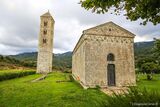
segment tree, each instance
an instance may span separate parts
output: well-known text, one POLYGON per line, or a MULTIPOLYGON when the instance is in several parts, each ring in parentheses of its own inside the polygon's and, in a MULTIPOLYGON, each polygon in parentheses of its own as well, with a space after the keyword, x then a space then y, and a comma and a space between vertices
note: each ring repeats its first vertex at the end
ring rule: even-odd
POLYGON ((159 67, 158 64, 157 64, 153 62, 146 62, 148 63, 143 63, 141 67, 141 70, 146 73, 147 73, 147 79, 150 80, 152 79, 152 73, 158 72, 159 71, 159 67))
POLYGON ((159 70, 159 68, 158 64, 157 64, 153 62, 149 62, 142 64, 141 69, 141 70, 148 74, 154 73, 155 71, 159 70))
POLYGON ((156 57, 156 61, 160 64, 160 39, 155 39, 154 48, 154 56, 156 57))
POLYGON ((0 60, 1 62, 4 58, 1 54, 0 56, 0 60))
POLYGON ((160 56, 160 39, 156 39, 155 37, 154 41, 155 39, 155 44, 154 42, 155 48, 154 46, 155 52, 159 53, 160 56))
POLYGON ((138 59, 136 64, 136 68, 137 67, 140 69, 143 64, 146 63, 151 62, 156 63, 155 59, 154 58, 150 56, 150 57, 143 56, 143 57, 138 59))
POLYGON ((107 12, 108 12, 109 9, 113 9, 116 15, 119 15, 121 11, 127 12, 124 15, 128 17, 126 18, 132 20, 130 21, 135 21, 139 19, 140 19, 144 20, 140 24, 146 25, 147 22, 151 22, 155 25, 159 23, 160 23, 160 0, 81 0, 80 2, 81 6, 88 10, 91 9, 92 9, 92 12, 95 12, 99 14, 103 14, 107 12))

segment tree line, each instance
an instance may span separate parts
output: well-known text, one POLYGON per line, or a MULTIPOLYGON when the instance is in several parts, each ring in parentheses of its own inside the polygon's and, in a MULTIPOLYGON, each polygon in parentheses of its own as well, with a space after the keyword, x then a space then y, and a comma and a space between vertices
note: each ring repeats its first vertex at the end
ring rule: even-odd
POLYGON ((144 73, 148 74, 148 79, 152 79, 151 74, 158 73, 160 73, 160 39, 155 39, 153 48, 149 51, 152 52, 148 55, 140 56, 137 58, 136 64, 136 68, 139 70, 136 70, 140 73, 144 73))

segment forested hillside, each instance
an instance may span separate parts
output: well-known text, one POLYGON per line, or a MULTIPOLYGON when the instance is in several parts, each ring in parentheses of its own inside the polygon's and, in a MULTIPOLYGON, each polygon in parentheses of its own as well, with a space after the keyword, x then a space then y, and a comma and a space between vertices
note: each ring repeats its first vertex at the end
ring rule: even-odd
POLYGON ((154 41, 149 41, 151 42, 138 42, 134 44, 135 56, 137 57, 142 56, 146 56, 151 55, 151 54, 153 50, 154 45, 154 41))
MULTIPOLYGON (((66 69, 70 69, 72 64, 72 52, 65 52, 67 53, 57 54, 53 54, 53 68, 62 70, 66 69)), ((9 56, 18 60, 26 62, 31 63, 34 65, 32 66, 36 66, 37 58, 37 52, 34 52, 30 53, 23 53, 16 55, 11 55, 9 56)))
MULTIPOLYGON (((32 52, 30 53, 23 53, 15 55, 6 56, 4 57, 5 56, 0 56, 0 65, 1 67, 5 65, 8 66, 15 65, 13 66, 17 65, 19 66, 23 65, 21 66, 32 67, 36 67, 37 53, 38 52, 32 52)), ((137 66, 138 59, 139 60, 147 57, 151 57, 152 55, 153 48, 154 42, 152 41, 150 42, 138 42, 134 44, 135 56, 135 60, 137 66)), ((67 69, 71 69, 72 63, 72 52, 65 52, 67 53, 57 54, 53 54, 53 68, 56 69, 64 70, 67 69)))
POLYGON ((21 69, 26 68, 24 69, 29 68, 34 68, 35 64, 34 66, 34 63, 30 62, 28 62, 16 59, 9 56, 4 56, 0 55, 0 69, 21 69))

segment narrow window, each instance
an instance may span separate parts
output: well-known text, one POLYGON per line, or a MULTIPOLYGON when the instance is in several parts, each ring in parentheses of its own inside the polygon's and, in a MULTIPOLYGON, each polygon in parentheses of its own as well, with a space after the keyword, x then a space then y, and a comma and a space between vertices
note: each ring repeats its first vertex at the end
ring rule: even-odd
POLYGON ((48 22, 45 21, 44 24, 44 26, 47 26, 48 22))
POLYGON ((47 30, 44 30, 43 33, 45 36, 47 34, 47 30))
POLYGON ((109 53, 107 57, 107 61, 114 61, 115 59, 113 54, 111 53, 109 53))
POLYGON ((45 39, 43 39, 43 44, 46 44, 47 40, 45 39))

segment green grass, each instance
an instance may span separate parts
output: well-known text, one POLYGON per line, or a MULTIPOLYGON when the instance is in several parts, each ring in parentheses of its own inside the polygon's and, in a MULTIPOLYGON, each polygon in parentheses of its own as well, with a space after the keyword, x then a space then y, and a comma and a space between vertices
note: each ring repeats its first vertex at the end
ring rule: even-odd
POLYGON ((110 107, 130 107, 135 106, 135 107, 139 105, 137 104, 142 104, 141 107, 152 107, 150 106, 155 107, 159 107, 160 105, 160 74, 154 74, 153 76, 153 80, 146 80, 147 76, 145 75, 139 74, 141 75, 137 75, 139 81, 137 83, 137 87, 131 87, 129 93, 127 93, 123 95, 117 95, 111 96, 108 98, 108 102, 107 106, 110 107), (152 105, 149 105, 150 104, 152 105))
POLYGON ((137 82, 137 84, 140 89, 146 87, 147 90, 150 90, 149 92, 143 91, 142 90, 142 95, 140 90, 139 92, 133 90, 129 95, 127 94, 122 96, 118 96, 110 97, 105 94, 97 89, 88 89, 86 90, 81 87, 78 83, 74 81, 70 82, 62 82, 58 83, 55 81, 68 81, 70 73, 65 73, 56 72, 49 74, 47 78, 44 80, 32 83, 31 81, 41 76, 40 74, 37 74, 26 76, 22 78, 17 78, 9 80, 1 81, 0 84, 0 107, 106 107, 106 105, 112 106, 116 107, 118 105, 117 107, 121 107, 121 106, 126 107, 130 105, 130 102, 146 102, 150 101, 153 102, 159 100, 158 102, 160 101, 159 94, 155 94, 151 92, 151 90, 155 90, 160 90, 160 81, 159 79, 160 75, 154 75, 154 79, 150 81, 146 80, 146 76, 144 75, 139 75, 139 80, 141 81, 137 82), (157 96, 154 98, 152 97, 157 96))
POLYGON ((11 79, 25 76, 35 74, 36 71, 34 70, 18 70, 12 69, 14 70, 0 70, 0 81, 11 79))
POLYGON ((18 78, 10 80, 8 80, 0 82, 0 107, 48 107, 48 106, 55 107, 103 107, 105 103, 106 105, 107 100, 107 96, 103 93, 101 92, 97 89, 92 89, 84 90, 78 83, 74 82, 66 82, 56 83, 57 80, 66 80, 69 78, 66 76, 70 75, 67 73, 50 73, 46 79, 38 82, 33 83, 30 81, 41 76, 37 74, 28 76, 22 78, 18 78))
POLYGON ((142 89, 145 88, 148 90, 152 91, 153 90, 159 90, 160 92, 160 74, 154 74, 153 76, 153 80, 147 80, 147 76, 143 74, 144 75, 140 74, 138 75, 137 76, 139 81, 137 82, 137 86, 142 89))

